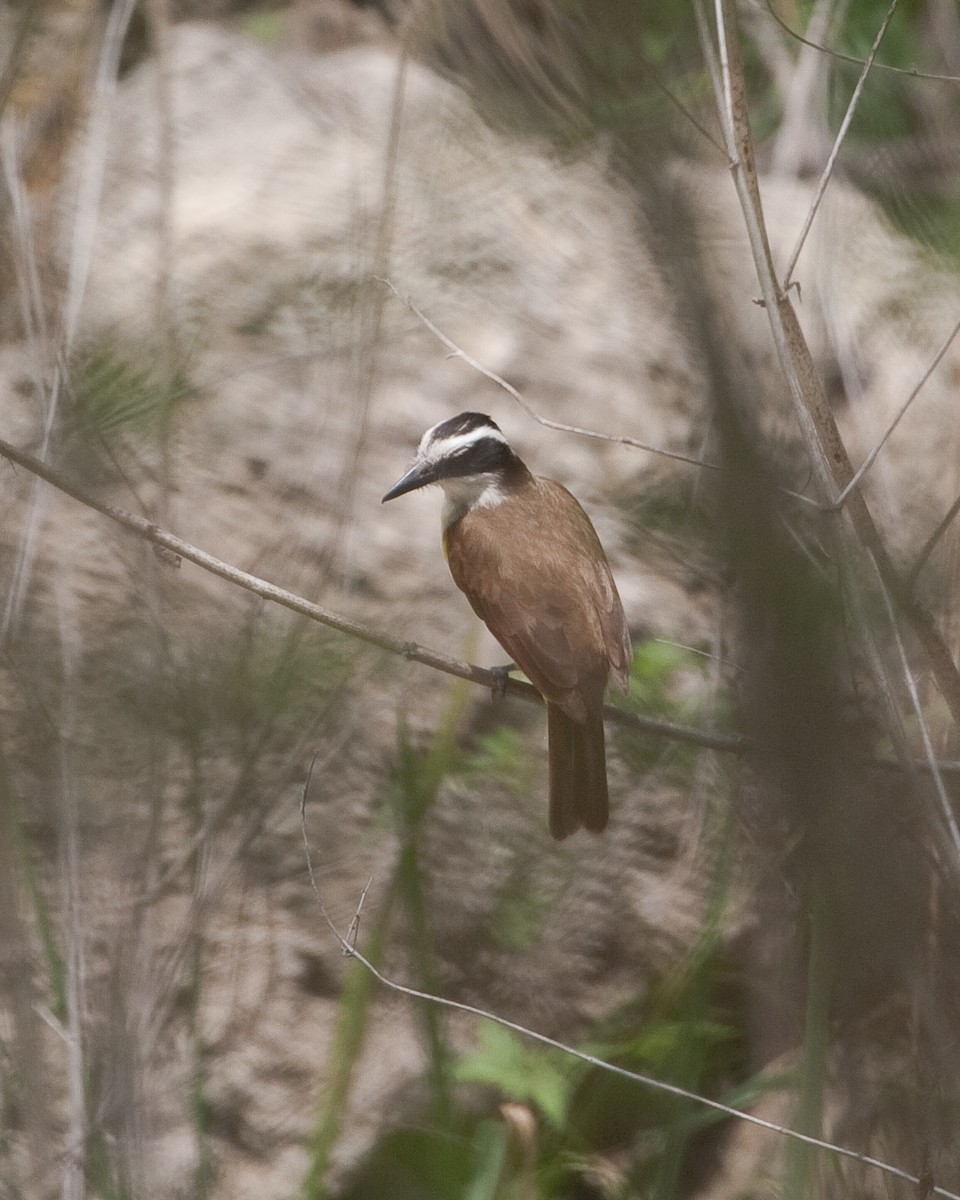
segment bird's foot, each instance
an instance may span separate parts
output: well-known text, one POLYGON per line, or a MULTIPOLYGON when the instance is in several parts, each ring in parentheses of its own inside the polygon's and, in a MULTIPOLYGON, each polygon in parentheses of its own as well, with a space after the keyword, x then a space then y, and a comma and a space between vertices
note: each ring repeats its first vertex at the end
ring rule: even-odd
POLYGON ((493 701, 499 701, 504 699, 509 678, 510 673, 518 669, 515 663, 510 663, 490 668, 490 674, 496 678, 491 688, 491 693, 493 701))

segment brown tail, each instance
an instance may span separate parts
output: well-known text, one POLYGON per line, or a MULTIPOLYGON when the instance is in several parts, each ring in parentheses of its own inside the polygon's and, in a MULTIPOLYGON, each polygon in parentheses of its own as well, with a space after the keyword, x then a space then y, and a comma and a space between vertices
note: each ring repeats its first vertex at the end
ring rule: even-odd
POLYGON ((585 723, 576 722, 555 705, 548 703, 549 809, 549 829, 554 838, 563 839, 581 827, 598 834, 606 827, 608 819, 608 794, 606 770, 604 729, 602 716, 589 717, 585 723))

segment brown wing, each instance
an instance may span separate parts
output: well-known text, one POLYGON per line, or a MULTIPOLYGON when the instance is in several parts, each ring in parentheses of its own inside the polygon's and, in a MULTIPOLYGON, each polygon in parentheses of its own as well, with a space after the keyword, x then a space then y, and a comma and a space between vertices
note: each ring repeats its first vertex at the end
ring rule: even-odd
POLYGON ((501 645, 547 699, 559 705, 571 718, 580 721, 601 701, 611 667, 621 682, 629 669, 629 639, 619 597, 600 543, 586 513, 564 487, 550 480, 536 479, 533 484, 510 494, 501 504, 468 512, 446 531, 445 544, 452 576, 501 645))

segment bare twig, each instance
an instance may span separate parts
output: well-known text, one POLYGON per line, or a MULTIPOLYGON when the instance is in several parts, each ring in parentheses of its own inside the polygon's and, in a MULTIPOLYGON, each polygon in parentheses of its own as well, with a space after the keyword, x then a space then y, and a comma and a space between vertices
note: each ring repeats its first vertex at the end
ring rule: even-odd
POLYGON ((675 94, 664 81, 661 75, 654 65, 643 55, 644 66, 649 70, 655 85, 665 96, 681 115, 686 118, 703 138, 721 154, 726 153, 723 146, 697 117, 675 94))
MULTIPOLYGON (((413 642, 400 640, 339 615, 305 598, 242 570, 202 550, 143 517, 112 506, 91 496, 62 477, 54 468, 0 438, 0 455, 23 467, 74 499, 162 549, 262 598, 385 651, 490 689, 502 686, 503 682, 498 672, 447 657, 413 642)), ((677 723, 631 713, 607 705, 605 715, 616 724, 683 742, 732 753, 741 753, 749 748, 749 741, 739 735, 705 732, 677 723)), ((506 693, 524 701, 541 704, 543 698, 530 683, 510 677, 505 684, 506 693)))
MULTIPOLYGON (((542 697, 531 684, 511 676, 504 679, 499 671, 456 660, 410 641, 402 641, 335 613, 305 598, 233 566, 165 530, 149 520, 98 500, 62 477, 58 471, 0 438, 0 455, 27 470, 85 506, 101 514, 169 554, 174 565, 185 559, 234 585, 317 622, 383 650, 491 690, 496 688, 524 702, 542 704, 542 697)), ((605 705, 604 718, 617 725, 693 746, 739 755, 751 752, 755 747, 752 740, 740 734, 701 729, 605 705)), ((880 756, 864 760, 862 765, 887 770, 902 769, 902 763, 880 756)), ((942 760, 937 763, 940 771, 960 775, 960 761, 942 760)), ((910 763, 912 769, 928 769, 924 760, 910 763)))
POLYGON ((914 715, 919 727, 927 761, 929 765, 954 851, 960 859, 960 828, 937 764, 936 757, 914 676, 895 617, 894 611, 887 592, 883 588, 882 593, 887 609, 903 673, 910 697, 914 715))
POLYGON ((459 358, 510 395, 529 417, 546 428, 628 446, 684 463, 713 470, 720 470, 719 465, 701 460, 676 452, 652 446, 630 437, 592 430, 552 420, 539 414, 515 387, 473 357, 444 333, 407 297, 403 296, 390 279, 378 277, 379 281, 389 288, 405 307, 415 315, 428 330, 450 350, 453 357, 459 358))
MULTIPOLYGON (((794 30, 777 12, 771 0, 765 0, 766 8, 769 14, 790 37, 798 42, 834 59, 862 67, 865 60, 814 42, 794 30)), ((960 84, 960 76, 921 71, 916 68, 902 68, 883 63, 874 63, 874 69, 908 76, 915 79, 960 84)))
POLYGON ((345 956, 356 950, 356 945, 359 932, 360 921, 362 909, 374 877, 371 875, 367 883, 362 891, 353 917, 344 938, 351 948, 350 953, 346 949, 342 950, 345 956))
POLYGON ((960 510, 960 495, 958 495, 936 528, 925 543, 912 567, 907 574, 905 582, 908 594, 912 593, 915 586, 916 580, 936 545, 960 510))
MULTIPOLYGON (((233 566, 165 530, 148 519, 99 501, 68 481, 53 468, 0 438, 0 456, 26 469, 85 506, 101 514, 169 554, 174 565, 183 559, 253 594, 387 652, 491 690, 502 689, 506 694, 529 703, 542 704, 542 696, 531 684, 508 675, 505 681, 500 671, 457 660, 410 641, 402 641, 337 614, 305 598, 233 566)), ((739 755, 753 752, 756 744, 744 735, 706 730, 605 705, 604 718, 619 726, 701 748, 739 755)), ((886 770, 929 770, 925 760, 903 762, 879 756, 863 760, 863 766, 886 770)), ((960 761, 939 760, 937 766, 942 773, 960 774, 960 761)), ((307 802, 305 789, 300 803, 307 802)))
POLYGON ((789 287, 795 267, 832 175, 837 158, 861 97, 867 77, 874 62, 881 42, 897 7, 899 0, 892 0, 874 39, 869 56, 865 61, 829 155, 817 185, 812 203, 788 263, 783 279, 784 291, 789 287))
POLYGON ((313 753, 301 794, 300 811, 301 818, 304 817, 306 808, 310 784, 312 779, 314 769, 319 753, 319 749, 313 753))
POLYGON ((86 1153, 88 1135, 87 1080, 89 1065, 85 1060, 84 1011, 86 1001, 85 986, 84 930, 82 924, 82 900, 80 884, 80 817, 76 787, 68 756, 74 741, 77 640, 73 630, 68 628, 66 615, 70 607, 61 596, 57 606, 64 683, 61 718, 62 737, 59 742, 60 776, 58 845, 65 928, 66 1007, 65 1022, 66 1071, 68 1099, 68 1151, 64 1160, 61 1193, 63 1200, 81 1200, 85 1193, 86 1153))
MULTIPOLYGON (((115 0, 107 20, 99 53, 94 89, 94 101, 87 127, 82 165, 77 191, 62 318, 63 330, 58 356, 62 360, 72 345, 77 331, 91 264, 105 165, 111 102, 116 86, 123 43, 137 0, 115 0)), ((0 636, 7 637, 17 626, 35 553, 35 534, 41 517, 39 492, 31 500, 31 515, 19 550, 0 630, 0 636)), ((52 426, 63 382, 63 369, 59 365, 54 373, 45 420, 45 437, 52 426)), ((38 314, 42 311, 35 262, 31 262, 31 297, 38 314)), ((13 198, 22 189, 22 179, 7 182, 13 198)), ((12 127, 7 123, 4 131, 13 140, 12 127)), ((9 173, 11 156, 8 151, 6 158, 9 173)), ((33 260, 33 247, 29 245, 29 258, 33 260)))
POLYGON ((138 0, 117 0, 111 7, 102 42, 94 87, 94 103, 87 129, 83 168, 78 190, 63 318, 64 350, 69 350, 77 333, 92 258, 105 166, 111 103, 117 85, 120 57, 127 30, 138 0))
MULTIPOLYGON (((720 465, 647 444, 627 436, 591 430, 571 425, 544 417, 535 410, 520 392, 499 375, 478 361, 439 329, 408 297, 403 296, 389 279, 378 279, 392 290, 397 297, 451 352, 450 357, 459 358, 507 392, 532 419, 546 428, 624 445, 671 459, 711 470, 721 470, 720 465)), ((784 488, 778 488, 781 493, 801 503, 821 509, 825 506, 799 492, 784 488)))
POLYGON ((882 448, 938 365, 960 331, 960 321, 959 319, 940 348, 890 424, 850 480, 841 491, 833 507, 839 509, 869 469, 882 448))
MULTIPOLYGON (((803 1133, 671 1083, 627 1069, 480 1007, 413 988, 393 980, 382 972, 339 931, 327 912, 316 880, 305 822, 300 820, 309 877, 322 919, 338 943, 344 955, 355 959, 380 983, 397 994, 459 1012, 493 1023, 596 1068, 645 1087, 674 1096, 794 1141, 820 1149, 918 1186, 919 1178, 896 1166, 849 1148, 803 1133)), ((931 1192, 948 1200, 960 1200, 960 1194, 933 1185, 931 1192)))
MULTIPOLYGON (((42 295, 33 218, 19 158, 18 131, 14 113, 7 113, 0 125, 0 160, 10 206, 13 259, 17 277, 17 291, 23 323, 30 349, 29 363, 37 395, 47 398, 40 455, 44 456, 55 418, 60 378, 55 376, 53 386, 48 386, 47 350, 49 339, 42 295)), ((35 551, 36 538, 42 515, 43 496, 37 479, 28 502, 28 512, 13 568, 9 573, 3 612, 0 618, 0 642, 4 642, 15 629, 20 615, 35 551)))

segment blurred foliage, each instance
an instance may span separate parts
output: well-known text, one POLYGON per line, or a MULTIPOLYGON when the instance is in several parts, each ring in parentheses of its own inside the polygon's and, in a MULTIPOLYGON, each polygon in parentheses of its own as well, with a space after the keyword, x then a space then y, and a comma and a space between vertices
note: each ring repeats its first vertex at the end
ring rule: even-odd
POLYGON ((178 371, 171 371, 151 362, 147 357, 135 359, 118 345, 107 339, 86 347, 74 357, 69 374, 73 416, 77 426, 84 435, 111 441, 127 433, 142 441, 154 440, 164 435, 178 408, 193 395, 192 389, 185 376, 178 371))
POLYGON ((5 755, 0 751, 0 834, 11 857, 15 866, 27 894, 32 917, 43 952, 42 959, 46 974, 46 992, 53 1015, 60 1021, 65 1019, 67 1008, 67 975, 65 963, 58 942, 57 923, 45 893, 35 861, 36 853, 27 834, 25 816, 21 799, 14 786, 13 773, 9 768, 5 755))
MULTIPOLYGON (((694 5, 685 0, 654 3, 650 0, 558 0, 554 6, 538 6, 536 19, 509 5, 485 7, 480 18, 470 5, 456 6, 460 22, 438 18, 437 53, 468 79, 481 111, 496 124, 551 137, 558 149, 576 152, 591 144, 598 131, 613 138, 620 164, 629 175, 648 173, 659 159, 681 151, 719 161, 724 157, 712 86, 703 59, 694 5)), ((875 196, 903 231, 934 251, 956 253, 960 242, 960 172, 954 147, 960 137, 960 84, 952 79, 922 79, 916 72, 953 75, 955 57, 943 39, 960 28, 953 0, 902 0, 884 37, 876 62, 899 70, 874 69, 866 84, 839 160, 838 172, 875 196), (925 146, 923 171, 912 165, 925 146)), ((772 0, 741 10, 742 47, 750 94, 750 112, 761 165, 782 121, 784 100, 780 87, 800 55, 815 0, 772 0)), ((834 6, 832 27, 824 41, 823 76, 810 94, 810 123, 816 125, 820 102, 825 100, 828 139, 838 130, 865 59, 888 8, 888 0, 861 0, 834 6)), ((820 173, 830 145, 822 146, 819 161, 805 165, 804 174, 820 173)))
MULTIPOLYGON (((475 1049, 454 1059, 437 1026, 424 1029, 428 1052, 424 1094, 398 1113, 398 1125, 385 1132, 337 1195, 342 1200, 389 1194, 407 1200, 557 1200, 639 1194, 664 1198, 682 1195, 705 1171, 724 1116, 536 1042, 500 1024, 480 1022, 475 1049)), ((750 1103, 783 1080, 749 1076, 746 1023, 739 967, 729 956, 723 930, 730 896, 733 856, 732 819, 727 810, 711 843, 709 896, 700 935, 678 966, 590 1028, 585 1050, 623 1070, 649 1076, 732 1103, 750 1103)), ((417 986, 429 992, 435 971, 420 882, 414 868, 418 831, 444 777, 489 771, 507 786, 524 786, 530 763, 514 732, 497 728, 480 739, 470 755, 457 750, 448 732, 419 752, 401 737, 393 805, 408 847, 381 915, 392 905, 412 922, 411 951, 417 961, 417 986), (414 885, 401 883, 409 868, 414 885)), ((653 640, 636 646, 628 707, 676 719, 688 713, 709 660, 686 648, 653 640)), ((543 916, 524 871, 525 885, 509 895, 491 918, 492 934, 518 947, 535 946, 543 916)), ((357 1005, 344 994, 343 1022, 356 1021, 357 1005)), ((344 1094, 334 1088, 326 1107, 342 1106, 344 1094)), ((423 1007, 438 1022, 443 1010, 423 1007)))
POLYGON ((517 730, 505 725, 477 737, 474 752, 464 761, 464 769, 468 775, 495 780, 517 794, 521 794, 529 788, 535 777, 535 765, 527 750, 525 741, 517 730))
MULTIPOLYGON (((468 703, 469 687, 458 680, 449 689, 448 700, 434 736, 423 750, 413 744, 402 718, 399 722, 396 765, 386 800, 400 843, 383 897, 361 950, 374 967, 380 967, 396 917, 407 921, 415 988, 430 993, 436 992, 436 965, 420 860, 423 824, 446 777, 463 765, 458 742, 468 703)), ((325 1073, 326 1086, 310 1145, 310 1162, 301 1187, 302 1200, 316 1200, 329 1194, 325 1181, 332 1151, 338 1139, 347 1110, 347 1102, 371 1018, 374 977, 361 963, 351 962, 338 1006, 334 1039, 325 1073)), ((394 1134, 387 1134, 387 1156, 397 1173, 395 1184, 384 1192, 368 1180, 358 1193, 347 1191, 344 1195, 459 1195, 438 1189, 441 1181, 457 1178, 450 1154, 450 1139, 446 1129, 450 1112, 448 1088, 450 1061, 436 1005, 420 1001, 418 1009, 426 1057, 430 1115, 440 1134, 423 1134, 424 1147, 409 1155, 402 1145, 393 1153, 389 1147, 394 1134), (424 1171, 428 1191, 405 1190, 406 1170, 411 1171, 411 1188, 424 1171), (435 1147, 432 1157, 425 1146, 435 1147)), ((379 1158, 376 1152, 367 1168, 377 1177, 379 1158)))
POLYGON ((562 1051, 544 1047, 524 1039, 506 1027, 491 1022, 481 1026, 479 1032, 480 1045, 477 1051, 461 1060, 456 1066, 455 1077, 459 1082, 494 1085, 504 1097, 517 1102, 534 1106, 554 1131, 561 1132, 565 1127, 575 1086, 586 1069, 586 1064, 562 1051))
POLYGON ((239 22, 241 31, 247 36, 266 45, 271 46, 278 44, 281 40, 284 32, 284 20, 283 15, 280 11, 269 9, 255 9, 243 13, 239 22))
MULTIPOLYGON (((714 723, 720 699, 712 693, 707 702, 704 678, 710 666, 710 656, 691 648, 659 640, 651 640, 635 645, 627 696, 622 699, 615 694, 611 697, 617 705, 629 712, 680 723, 697 725, 700 712, 708 702, 714 723)), ((661 738, 655 738, 643 732, 617 727, 614 737, 617 751, 634 772, 641 773, 659 766, 668 766, 674 778, 689 779, 697 763, 699 752, 697 747, 680 743, 665 745, 661 738)))
POLYGON ((154 674, 116 680, 116 700, 142 719, 145 728, 164 728, 185 744, 199 745, 211 737, 245 754, 254 744, 263 751, 275 740, 298 736, 304 721, 315 719, 319 710, 348 683, 355 661, 355 649, 341 637, 312 622, 280 616, 256 602, 240 622, 227 625, 220 635, 208 630, 194 642, 168 647, 164 670, 154 674))
MULTIPOLYGON (((480 1023, 477 1047, 454 1063, 451 1078, 459 1087, 429 1121, 408 1112, 404 1126, 385 1133, 337 1197, 351 1200, 386 1194, 406 1200, 443 1200, 447 1198, 549 1200, 636 1195, 667 1198, 687 1194, 708 1169, 726 1118, 722 1114, 538 1043, 496 1023, 480 1023)), ((624 1071, 651 1077, 737 1105, 754 1104, 763 1093, 789 1085, 788 1076, 750 1076, 743 992, 737 965, 728 958, 720 929, 729 897, 729 849, 733 842, 726 838, 726 859, 717 863, 709 908, 701 936, 681 963, 650 988, 595 1025, 584 1050, 624 1071)))

